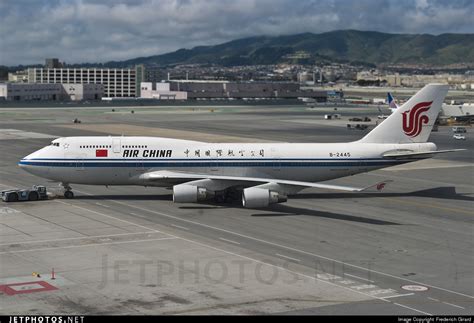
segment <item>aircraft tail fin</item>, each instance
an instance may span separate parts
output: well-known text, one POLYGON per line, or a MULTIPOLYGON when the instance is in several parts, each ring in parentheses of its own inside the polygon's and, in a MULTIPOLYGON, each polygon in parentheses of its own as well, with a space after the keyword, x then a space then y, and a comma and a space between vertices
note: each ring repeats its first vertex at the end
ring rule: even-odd
POLYGON ((387 95, 387 101, 389 105, 390 110, 393 112, 398 108, 398 107, 390 92, 388 92, 387 95))
POLYGON ((422 143, 427 141, 441 108, 443 102, 448 90, 448 85, 442 84, 428 84, 413 96, 405 103, 399 107, 385 120, 358 142, 367 143, 422 143))

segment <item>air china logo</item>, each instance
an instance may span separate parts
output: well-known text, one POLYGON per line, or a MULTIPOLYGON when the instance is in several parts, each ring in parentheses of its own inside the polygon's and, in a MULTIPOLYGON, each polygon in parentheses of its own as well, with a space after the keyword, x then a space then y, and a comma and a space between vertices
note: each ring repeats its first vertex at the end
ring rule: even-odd
POLYGON ((430 109, 432 101, 428 102, 422 102, 417 104, 411 109, 407 111, 403 112, 402 116, 403 118, 403 130, 406 135, 412 137, 416 137, 421 133, 423 124, 427 124, 429 120, 428 116, 422 114, 430 109))

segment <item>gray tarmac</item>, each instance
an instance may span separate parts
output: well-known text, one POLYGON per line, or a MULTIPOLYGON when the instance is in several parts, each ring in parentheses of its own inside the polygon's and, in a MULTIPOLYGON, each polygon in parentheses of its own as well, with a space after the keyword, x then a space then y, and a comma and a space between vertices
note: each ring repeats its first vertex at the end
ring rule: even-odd
MULTIPOLYGON (((0 204, 0 314, 42 314, 46 313, 91 314, 334 314, 458 315, 474 313, 474 214, 473 129, 469 128, 466 141, 453 140, 450 127, 441 127, 430 138, 441 149, 464 148, 468 151, 444 155, 433 159, 336 180, 331 182, 351 186, 365 186, 384 179, 394 180, 383 192, 358 194, 309 189, 281 204, 259 210, 242 209, 238 204, 174 204, 169 190, 157 188, 72 185, 77 198, 70 200, 55 198, 45 201, 0 204)), ((303 105, 279 106, 117 107, 113 113, 111 108, 0 108, 0 189, 44 184, 53 189, 58 185, 24 172, 15 164, 24 156, 46 145, 55 137, 116 134, 117 128, 124 134, 148 135, 159 129, 161 135, 201 136, 211 141, 227 140, 293 142, 337 142, 357 140, 369 131, 347 130, 342 122, 322 119, 334 108, 310 108, 303 105), (83 123, 72 125, 73 118, 79 118, 83 123)), ((352 116, 370 116, 374 124, 378 111, 363 108, 351 109, 342 107, 337 110, 345 120, 352 116)))

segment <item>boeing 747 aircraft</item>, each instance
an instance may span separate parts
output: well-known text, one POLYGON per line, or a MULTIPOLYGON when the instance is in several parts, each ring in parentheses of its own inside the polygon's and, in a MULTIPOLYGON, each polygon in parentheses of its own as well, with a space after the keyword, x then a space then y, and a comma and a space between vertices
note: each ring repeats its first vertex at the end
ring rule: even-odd
POLYGON ((388 118, 359 141, 344 143, 213 143, 152 137, 66 137, 53 140, 51 144, 21 159, 19 165, 27 171, 38 176, 63 183, 65 198, 74 198, 70 184, 107 185, 132 185, 166 187, 173 188, 173 202, 178 203, 190 203, 213 199, 223 201, 228 197, 238 197, 246 208, 258 208, 286 201, 288 196, 307 188, 318 188, 343 191, 360 192, 370 188, 382 189, 386 182, 360 188, 331 185, 317 182, 329 180, 428 158, 436 154, 458 150, 438 150, 435 144, 427 141, 448 90, 448 85, 431 84, 426 86, 400 107, 395 110, 388 118))

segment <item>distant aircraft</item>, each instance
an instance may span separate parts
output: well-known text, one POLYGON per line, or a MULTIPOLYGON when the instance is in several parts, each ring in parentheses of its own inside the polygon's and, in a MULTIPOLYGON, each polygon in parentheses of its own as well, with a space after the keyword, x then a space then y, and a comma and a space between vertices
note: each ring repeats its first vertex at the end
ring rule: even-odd
POLYGON ((387 101, 389 105, 389 107, 392 113, 399 108, 392 96, 390 92, 388 92, 387 95, 387 101))
MULTIPOLYGON (((391 113, 396 112, 394 111, 398 109, 398 106, 392 96, 390 92, 388 92, 387 95, 387 101, 389 105, 389 110, 390 108, 391 113)), ((385 119, 389 116, 384 115, 379 106, 378 109, 381 114, 381 115, 378 116, 379 119, 385 119)))
POLYGON ((316 188, 340 191, 360 192, 371 188, 382 189, 388 181, 362 188, 325 184, 319 182, 429 158, 436 154, 460 150, 437 150, 436 144, 426 142, 448 90, 448 85, 430 84, 422 89, 363 138, 357 141, 345 143, 212 143, 152 137, 64 137, 53 140, 51 144, 21 159, 19 165, 27 171, 41 177, 60 182, 64 188, 64 196, 71 199, 74 195, 69 184, 110 185, 130 185, 168 187, 173 189, 173 202, 178 203, 191 203, 213 199, 219 203, 232 198, 239 198, 245 208, 258 208, 287 201, 287 197, 306 188, 316 188))

